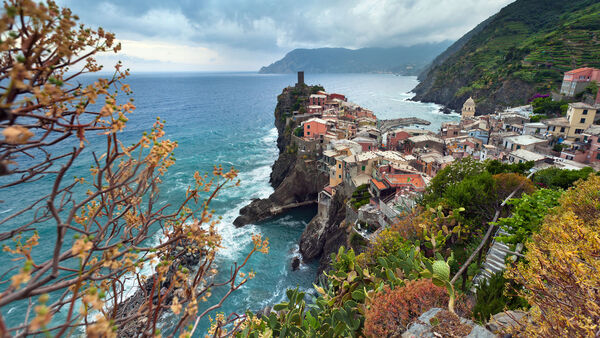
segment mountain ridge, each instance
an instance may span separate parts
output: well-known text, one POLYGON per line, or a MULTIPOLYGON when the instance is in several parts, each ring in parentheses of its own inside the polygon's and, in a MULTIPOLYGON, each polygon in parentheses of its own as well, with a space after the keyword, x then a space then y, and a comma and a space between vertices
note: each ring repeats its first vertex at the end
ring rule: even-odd
POLYGON ((439 43, 419 44, 407 47, 395 47, 387 48, 373 47, 356 49, 338 48, 296 49, 289 52, 281 59, 259 70, 259 73, 267 74, 280 73, 293 73, 297 71, 304 71, 308 73, 394 73, 404 75, 417 75, 425 66, 450 45, 451 41, 447 40, 439 43))
POLYGON ((466 33, 468 38, 460 40, 449 48, 442 62, 434 63, 420 75, 421 81, 413 91, 416 95, 412 100, 438 103, 457 110, 469 96, 475 97, 478 107, 478 114, 492 113, 495 109, 505 106, 526 104, 531 97, 537 93, 547 94, 559 89, 564 71, 586 66, 600 68, 600 3, 594 0, 574 0, 570 1, 546 0, 517 0, 483 22, 478 31, 466 33), (461 46, 455 46, 460 42, 465 44, 461 46))

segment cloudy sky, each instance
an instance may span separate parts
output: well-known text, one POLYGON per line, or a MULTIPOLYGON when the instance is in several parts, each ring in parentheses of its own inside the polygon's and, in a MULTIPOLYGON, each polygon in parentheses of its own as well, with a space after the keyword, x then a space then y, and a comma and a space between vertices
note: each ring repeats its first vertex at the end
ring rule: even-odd
MULTIPOLYGON (((279 59, 294 48, 338 47, 354 48, 369 47, 388 47, 457 39, 481 22, 515 0, 266 0, 58 0, 59 4, 69 7, 80 16, 82 22, 95 27, 100 26, 115 33, 123 45, 123 51, 118 58, 135 71, 199 71, 256 70, 279 59)), ((104 63, 113 63, 113 57, 102 57, 104 63)))

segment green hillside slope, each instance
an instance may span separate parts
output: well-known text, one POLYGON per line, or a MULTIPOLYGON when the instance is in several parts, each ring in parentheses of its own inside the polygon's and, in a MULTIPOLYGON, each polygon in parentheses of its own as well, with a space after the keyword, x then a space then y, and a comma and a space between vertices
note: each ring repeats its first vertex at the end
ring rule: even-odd
POLYGON ((481 31, 471 37, 468 42, 442 63, 431 68, 422 81, 415 89, 415 100, 440 103, 457 110, 469 96, 474 96, 478 105, 478 113, 489 113, 502 106, 524 104, 536 93, 548 93, 559 88, 564 71, 584 66, 600 67, 600 3, 596 0, 519 0, 499 11, 481 31))

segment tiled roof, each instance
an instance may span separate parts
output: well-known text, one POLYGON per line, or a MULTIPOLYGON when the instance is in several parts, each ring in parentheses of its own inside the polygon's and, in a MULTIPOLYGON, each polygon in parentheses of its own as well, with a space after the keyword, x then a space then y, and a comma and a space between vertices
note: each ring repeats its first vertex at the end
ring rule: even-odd
POLYGON ((387 174, 384 178, 392 187, 397 186, 408 185, 412 185, 418 188, 425 188, 425 183, 421 175, 417 174, 387 174))
POLYGON ((371 181, 379 190, 383 190, 387 189, 387 186, 382 182, 375 179, 371 179, 371 181))

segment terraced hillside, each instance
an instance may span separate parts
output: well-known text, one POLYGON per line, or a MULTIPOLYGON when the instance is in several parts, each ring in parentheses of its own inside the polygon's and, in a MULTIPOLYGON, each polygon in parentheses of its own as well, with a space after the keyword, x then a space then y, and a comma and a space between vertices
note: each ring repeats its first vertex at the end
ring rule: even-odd
POLYGON ((478 114, 490 113, 497 107, 510 105, 525 104, 535 93, 548 93, 559 88, 564 71, 584 66, 600 67, 600 3, 596 0, 518 0, 495 14, 483 29, 472 35, 468 41, 442 63, 433 67, 421 77, 423 81, 415 88, 416 100, 443 104, 453 109, 459 109, 469 96, 473 96, 478 104, 478 114))

